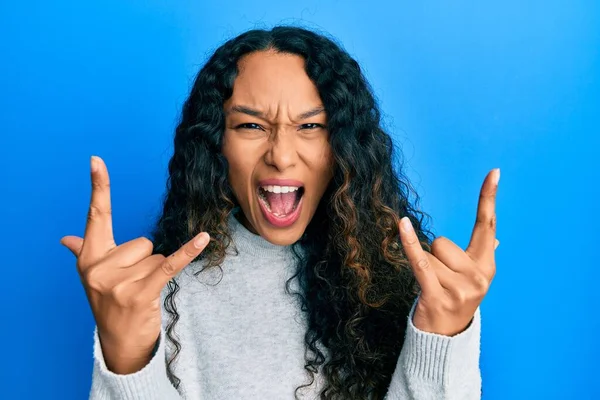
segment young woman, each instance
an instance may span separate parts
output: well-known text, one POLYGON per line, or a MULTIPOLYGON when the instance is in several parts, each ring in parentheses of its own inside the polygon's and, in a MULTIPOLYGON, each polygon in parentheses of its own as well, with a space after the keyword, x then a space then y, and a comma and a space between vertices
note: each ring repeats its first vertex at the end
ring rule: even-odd
POLYGON ((92 195, 85 237, 65 236, 61 242, 73 252, 97 325, 91 399, 389 399, 478 399, 481 391, 479 367, 480 304, 495 273, 495 196, 500 170, 491 170, 483 183, 472 240, 465 252, 445 237, 433 240, 424 227, 424 214, 408 202, 413 192, 406 178, 393 168, 392 141, 380 126, 379 110, 356 61, 329 39, 309 31, 291 27, 277 27, 271 30, 250 30, 220 47, 198 74, 176 131, 164 209, 151 241, 142 237, 117 246, 113 239, 108 170, 98 156, 91 160, 92 195))

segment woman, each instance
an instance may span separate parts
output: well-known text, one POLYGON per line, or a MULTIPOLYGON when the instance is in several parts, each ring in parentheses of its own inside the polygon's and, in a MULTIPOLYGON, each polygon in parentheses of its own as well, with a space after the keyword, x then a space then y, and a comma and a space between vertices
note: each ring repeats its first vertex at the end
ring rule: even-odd
POLYGON ((423 226, 424 215, 408 203, 412 190, 406 179, 392 168, 392 141, 380 126, 380 113, 356 61, 329 39, 309 31, 291 27, 277 27, 269 31, 250 30, 220 47, 198 74, 176 132, 163 213, 154 232, 153 243, 143 237, 117 246, 113 240, 108 171, 101 158, 91 157, 92 195, 85 238, 67 236, 61 240, 74 254, 97 325, 91 399, 390 399, 475 399, 480 397, 479 348, 480 319, 478 308, 495 272, 495 195, 500 171, 489 172, 483 185, 473 237, 466 252, 444 237, 433 240, 423 226))

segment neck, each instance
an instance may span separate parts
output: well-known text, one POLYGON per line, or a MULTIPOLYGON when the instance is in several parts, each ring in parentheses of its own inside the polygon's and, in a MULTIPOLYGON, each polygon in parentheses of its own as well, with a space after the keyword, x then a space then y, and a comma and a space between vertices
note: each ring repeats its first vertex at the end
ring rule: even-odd
POLYGON ((291 246, 282 246, 271 243, 264 238, 257 234, 255 230, 247 227, 247 225, 251 226, 241 210, 234 210, 230 216, 229 223, 233 241, 235 246, 240 253, 262 258, 274 258, 284 256, 291 253, 291 246))

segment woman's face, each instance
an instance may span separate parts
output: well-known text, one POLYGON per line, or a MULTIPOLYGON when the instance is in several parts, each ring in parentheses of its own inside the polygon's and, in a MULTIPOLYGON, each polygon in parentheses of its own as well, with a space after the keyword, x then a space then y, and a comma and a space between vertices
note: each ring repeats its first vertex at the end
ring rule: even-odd
POLYGON ((332 177, 332 156, 326 125, 326 115, 317 89, 304 71, 304 59, 297 55, 283 54, 272 51, 259 51, 246 56, 239 61, 239 73, 234 83, 233 94, 225 104, 226 124, 222 151, 229 164, 229 181, 235 196, 243 211, 243 224, 250 230, 274 244, 285 245, 292 244, 300 238, 315 212, 318 204, 332 177))

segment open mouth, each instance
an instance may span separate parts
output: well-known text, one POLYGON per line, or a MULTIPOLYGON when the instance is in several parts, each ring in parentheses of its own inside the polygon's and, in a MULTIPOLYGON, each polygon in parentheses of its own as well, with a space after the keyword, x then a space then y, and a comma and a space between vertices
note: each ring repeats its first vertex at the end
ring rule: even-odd
POLYGON ((297 208, 304 193, 304 187, 300 186, 287 186, 270 185, 266 186, 258 186, 258 194, 259 200, 266 210, 272 215, 277 218, 285 218, 293 213, 297 208))

